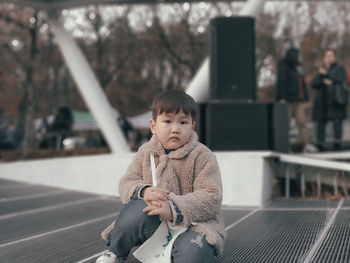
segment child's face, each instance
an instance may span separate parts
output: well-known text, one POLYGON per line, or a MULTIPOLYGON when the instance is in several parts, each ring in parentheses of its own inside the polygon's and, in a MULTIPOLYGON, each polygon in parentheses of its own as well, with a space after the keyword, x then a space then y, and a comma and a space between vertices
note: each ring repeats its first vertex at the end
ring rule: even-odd
POLYGON ((181 110, 178 114, 170 113, 163 113, 157 116, 156 120, 150 120, 150 127, 152 132, 158 139, 162 145, 166 149, 177 149, 181 147, 186 143, 187 143, 190 137, 191 133, 194 129, 195 125, 195 122, 192 122, 192 117, 189 115, 185 115, 181 110))

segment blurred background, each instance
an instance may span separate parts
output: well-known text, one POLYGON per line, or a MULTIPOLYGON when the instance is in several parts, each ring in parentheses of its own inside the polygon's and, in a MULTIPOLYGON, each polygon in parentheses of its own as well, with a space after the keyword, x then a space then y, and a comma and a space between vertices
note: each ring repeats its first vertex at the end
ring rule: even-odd
MULTIPOLYGON (((105 244, 99 237, 102 230, 113 220, 120 209, 118 184, 139 146, 150 139, 149 122, 151 118, 150 107, 155 94, 166 89, 184 90, 198 102, 197 132, 200 140, 213 150, 219 164, 223 185, 223 212, 228 233, 224 254, 215 262, 271 262, 272 257, 276 262, 350 262, 350 201, 350 124, 348 116, 344 121, 341 149, 332 148, 332 143, 338 143, 329 124, 324 152, 318 152, 312 110, 315 92, 310 83, 321 65, 324 52, 330 48, 336 50, 338 62, 345 67, 349 87, 350 81, 350 1, 266 1, 262 0, 189 2, 162 0, 0 0, 0 259, 9 262, 92 262, 105 251, 105 244), (306 116, 307 140, 300 139, 297 120, 288 118, 288 102, 276 98, 277 76, 287 50, 299 49, 302 71, 295 66, 297 89, 309 92, 310 98, 299 105, 306 116), (87 5, 101 1, 112 5, 87 5)), ((349 113, 349 104, 342 104, 342 109, 349 113)))
MULTIPOLYGON (((122 129, 133 151, 149 137, 148 122, 150 118, 149 111, 153 96, 160 91, 166 89, 177 89, 184 90, 209 52, 209 27, 210 19, 217 16, 236 16, 244 6, 244 2, 223 2, 219 3, 202 2, 151 5, 104 5, 62 10, 60 14, 65 29, 70 32, 88 60, 112 107, 120 113, 115 119, 122 129)), ((5 161, 59 156, 104 153, 110 151, 94 119, 88 110, 66 66, 56 45, 54 36, 45 12, 12 4, 2 3, 0 7, 0 94, 0 144, 1 160, 5 161)), ((339 62, 349 70, 350 62, 350 3, 339 1, 334 2, 292 1, 274 1, 265 3, 263 11, 256 18, 256 50, 257 102, 272 102, 275 98, 277 65, 289 47, 298 47, 301 51, 303 68, 311 98, 306 106, 310 139, 314 141, 313 128, 310 118, 313 92, 310 86, 311 79, 320 62, 323 50, 330 47, 337 50, 339 62)), ((297 144, 297 130, 292 123, 290 131, 290 141, 297 144)), ((344 128, 344 142, 350 137, 350 132, 346 120, 344 128)))

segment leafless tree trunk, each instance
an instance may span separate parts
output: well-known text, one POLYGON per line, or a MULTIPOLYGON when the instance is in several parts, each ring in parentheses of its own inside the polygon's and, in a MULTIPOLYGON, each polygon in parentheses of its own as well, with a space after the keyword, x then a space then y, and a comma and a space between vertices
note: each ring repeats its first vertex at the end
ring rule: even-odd
POLYGON ((35 103, 35 85, 33 79, 35 67, 35 62, 37 59, 38 50, 37 46, 38 20, 38 13, 36 10, 33 16, 33 22, 32 25, 29 29, 30 43, 29 56, 29 60, 26 65, 25 72, 26 76, 24 86, 24 92, 22 96, 24 106, 20 109, 25 110, 25 122, 24 138, 22 147, 23 151, 23 158, 27 155, 29 150, 34 148, 35 142, 35 131, 33 125, 33 120, 34 122, 36 104, 35 103))
POLYGON ((29 53, 17 53, 10 46, 6 46, 19 66, 21 64, 21 71, 24 76, 24 78, 19 77, 19 85, 21 93, 21 98, 18 107, 19 116, 18 129, 23 135, 22 152, 23 157, 26 157, 29 149, 33 148, 35 141, 35 137, 33 123, 36 108, 35 99, 35 86, 33 77, 35 68, 35 62, 37 58, 38 50, 37 46, 38 32, 38 11, 34 11, 31 21, 32 21, 31 25, 26 24, 20 20, 21 18, 16 19, 10 14, 1 13, 0 18, 8 23, 12 24, 24 32, 24 35, 29 38, 28 45, 28 49, 23 49, 29 53))

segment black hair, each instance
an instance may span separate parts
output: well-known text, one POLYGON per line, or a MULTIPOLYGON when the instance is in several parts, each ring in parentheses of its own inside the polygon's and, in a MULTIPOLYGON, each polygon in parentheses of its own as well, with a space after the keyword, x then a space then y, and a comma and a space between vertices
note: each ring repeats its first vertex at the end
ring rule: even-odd
POLYGON ((193 121, 195 118, 196 108, 196 104, 192 97, 182 91, 176 90, 167 90, 162 92, 161 92, 156 95, 153 100, 152 107, 152 116, 153 120, 156 120, 157 116, 163 113, 173 113, 177 114, 181 111, 183 111, 185 115, 191 116, 193 121))

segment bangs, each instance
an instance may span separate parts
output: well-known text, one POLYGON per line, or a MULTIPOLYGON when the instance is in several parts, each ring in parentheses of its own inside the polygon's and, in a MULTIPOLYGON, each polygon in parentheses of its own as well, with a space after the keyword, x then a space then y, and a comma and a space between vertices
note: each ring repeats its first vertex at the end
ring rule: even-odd
POLYGON ((184 107, 184 105, 180 104, 173 103, 172 105, 162 105, 159 110, 158 115, 162 114, 163 113, 168 113, 177 114, 181 112, 182 110, 185 115, 191 115, 192 118, 192 114, 191 113, 192 111, 193 110, 188 107, 184 107))

